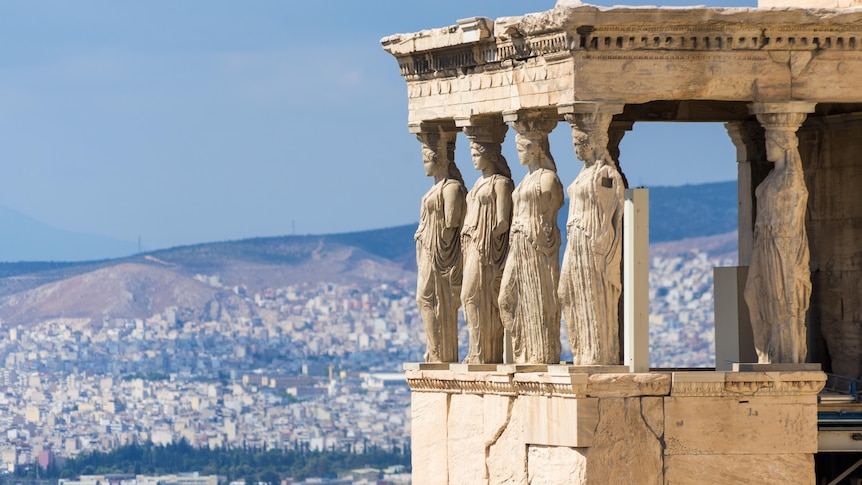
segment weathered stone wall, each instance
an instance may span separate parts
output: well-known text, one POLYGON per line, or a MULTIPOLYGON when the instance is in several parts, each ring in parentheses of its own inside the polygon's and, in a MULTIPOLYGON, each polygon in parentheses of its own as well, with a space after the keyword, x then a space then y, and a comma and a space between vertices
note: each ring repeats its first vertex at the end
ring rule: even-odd
POLYGON ((862 372, 862 189, 862 114, 858 114, 812 117, 799 131, 800 148, 809 195, 807 223, 810 250, 813 289, 809 314, 810 334, 818 325, 829 350, 832 372, 846 376, 858 377, 862 372))
POLYGON ((497 371, 461 372, 446 370, 408 370, 407 377, 413 391, 413 484, 639 484, 717 484, 738 483, 813 484, 815 480, 813 455, 817 450, 817 394, 826 380, 821 372, 685 372, 637 374, 586 374, 573 367, 551 366, 548 372, 519 373, 511 367, 500 366, 497 371))

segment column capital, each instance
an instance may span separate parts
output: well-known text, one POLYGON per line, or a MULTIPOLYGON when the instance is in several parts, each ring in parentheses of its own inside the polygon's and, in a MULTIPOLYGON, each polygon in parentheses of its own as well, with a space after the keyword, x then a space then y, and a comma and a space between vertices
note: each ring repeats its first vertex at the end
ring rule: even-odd
POLYGON ((486 114, 470 115, 456 116, 454 119, 454 123, 457 128, 460 128, 476 126, 486 126, 499 125, 504 123, 503 115, 499 114, 486 114))
POLYGON ((413 134, 428 133, 454 132, 456 133, 459 131, 453 119, 445 119, 443 120, 427 120, 412 122, 408 123, 408 131, 413 134))
POLYGON ((519 134, 527 134, 534 133, 547 135, 555 128, 560 119, 558 114, 552 110, 544 109, 546 110, 515 110, 504 112, 503 115, 504 120, 511 123, 513 129, 519 134))
POLYGON ((467 137, 470 142, 501 144, 505 137, 508 127, 505 123, 501 115, 470 115, 455 118, 455 126, 460 128, 467 137))
POLYGON ((490 143, 498 145, 502 143, 508 130, 508 126, 504 123, 492 125, 476 125, 466 126, 462 128, 463 132, 471 143, 490 143))
POLYGON ((575 101, 571 103, 566 103, 558 105, 557 110, 559 114, 564 115, 578 114, 599 113, 608 113, 612 115, 619 114, 624 112, 625 102, 616 100, 608 101, 575 101))
POLYGON ((806 101, 784 101, 782 102, 753 102, 748 104, 749 112, 755 115, 772 113, 776 114, 781 113, 803 113, 805 114, 814 112, 816 102, 806 101))
MULTIPOLYGON (((624 103, 615 101, 611 102, 605 101, 579 101, 574 103, 558 106, 558 112, 562 113, 574 131, 590 134, 603 133, 601 136, 607 136, 614 115, 622 113, 624 109, 624 103)), ((629 125, 628 129, 632 129, 629 125)))
POLYGON ((816 103, 805 101, 789 101, 785 102, 762 102, 750 103, 748 106, 750 113, 754 114, 767 131, 786 131, 795 133, 805 120, 808 113, 813 113, 816 103))
POLYGON ((416 137, 423 147, 423 150, 427 149, 434 153, 439 157, 453 163, 455 159, 455 150, 457 131, 451 131, 445 130, 439 127, 435 132, 430 126, 426 126, 427 130, 414 133, 416 137))

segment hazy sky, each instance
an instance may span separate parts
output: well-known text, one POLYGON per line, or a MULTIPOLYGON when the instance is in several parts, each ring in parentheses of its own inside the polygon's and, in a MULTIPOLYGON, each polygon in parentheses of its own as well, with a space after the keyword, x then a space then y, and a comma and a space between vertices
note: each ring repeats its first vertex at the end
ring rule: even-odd
MULTIPOLYGON (((406 84, 399 75, 396 60, 383 51, 378 41, 386 35, 451 25, 461 18, 476 16, 499 17, 551 9, 555 0, 332 0, 321 2, 262 0, 239 2, 233 0, 126 2, 111 0, 78 1, 5 1, 0 22, 0 151, 4 169, 0 181, 0 204, 56 227, 134 241, 140 236, 146 248, 293 233, 328 233, 377 228, 416 222, 420 199, 431 183, 423 174, 419 143, 406 130, 406 84)), ((630 182, 636 185, 676 185, 735 179, 735 152, 721 125, 639 124, 623 140, 621 160, 630 182)), ((573 155, 569 128, 562 122, 552 135, 552 147, 564 185, 570 184, 581 165, 573 155)), ((478 174, 470 166, 466 138, 458 137, 458 162, 470 186, 478 174)), ((518 164, 509 135, 505 148, 517 182, 525 172, 518 164)), ((720 6, 746 6, 752 2, 719 2, 720 6)))

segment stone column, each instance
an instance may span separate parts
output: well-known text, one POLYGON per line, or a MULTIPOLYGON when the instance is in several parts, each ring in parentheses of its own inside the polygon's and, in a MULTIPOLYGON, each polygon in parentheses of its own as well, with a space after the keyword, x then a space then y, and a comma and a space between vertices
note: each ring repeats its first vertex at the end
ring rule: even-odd
POLYGON ((500 117, 471 117, 464 119, 456 119, 456 125, 460 126, 470 142, 470 150, 474 167, 482 173, 467 196, 467 211, 462 234, 462 246, 464 273, 461 298, 469 334, 468 353, 463 362, 473 364, 503 363, 504 354, 504 333, 498 302, 502 274, 509 245, 509 230, 512 218, 512 193, 514 188, 509 167, 502 153, 502 146, 508 127, 500 117))
POLYGON ((608 146, 608 150, 615 163, 617 170, 622 178, 625 188, 629 188, 629 184, 620 164, 620 144, 626 132, 632 131, 634 122, 632 121, 611 121, 608 131, 609 141, 608 146))
MULTIPOLYGON (((633 129, 634 121, 615 121, 611 122, 608 132, 609 138, 608 149, 611 156, 622 179, 625 189, 629 188, 629 183, 620 163, 620 143, 627 132, 633 129)), ((620 342, 624 341, 626 335, 623 315, 624 315, 625 284, 621 290, 618 308, 619 320, 619 334, 620 342)), ((620 271, 624 272, 624 262, 625 256, 620 261, 620 271)), ((624 359, 623 354, 619 358, 624 359)))
POLYGON ((725 124, 728 133, 737 150, 738 178, 738 257, 740 266, 746 266, 750 264, 751 252, 753 245, 754 220, 756 212, 756 204, 754 190, 763 180, 771 168, 771 164, 766 161, 764 131, 763 127, 755 121, 745 121, 743 122, 730 122, 725 124))
POLYGON ((530 170, 513 193, 513 219, 511 229, 509 250, 501 284, 499 303, 503 325, 512 337, 514 360, 515 364, 546 364, 559 363, 560 349, 560 311, 557 289, 559 278, 559 252, 561 237, 556 215, 564 202, 563 188, 556 172, 556 166, 549 148, 548 135, 557 124, 556 113, 515 111, 504 113, 504 119, 510 122, 516 133, 516 142, 520 163, 530 170))
POLYGON ((765 129, 766 158, 775 165, 773 169, 756 189, 757 207, 750 266, 745 289, 745 299, 750 311, 754 341, 759 363, 804 363, 807 355, 807 337, 805 317, 810 301, 811 283, 808 242, 805 225, 808 196, 798 145, 797 131, 806 117, 814 108, 814 103, 792 101, 783 103, 753 103, 748 107, 765 129))
MULTIPOLYGON (((623 111, 623 103, 592 103, 580 102, 561 109, 571 126, 576 156, 584 162, 584 167, 568 189, 569 211, 567 222, 567 246, 563 258, 559 294, 575 365, 614 365, 620 363, 619 314, 619 303, 622 287, 620 264, 622 260, 622 226, 624 181, 609 150, 609 129, 614 115, 623 111)), ((618 149, 619 136, 613 146, 618 149)))
POLYGON ((415 234, 417 262, 417 301, 426 331, 427 345, 425 356, 426 362, 458 362, 457 328, 462 276, 462 262, 460 233, 464 221, 466 189, 460 172, 454 162, 455 143, 457 132, 451 123, 423 123, 409 126, 422 144, 422 155, 425 174, 434 179, 433 185, 422 199, 419 225, 415 234))

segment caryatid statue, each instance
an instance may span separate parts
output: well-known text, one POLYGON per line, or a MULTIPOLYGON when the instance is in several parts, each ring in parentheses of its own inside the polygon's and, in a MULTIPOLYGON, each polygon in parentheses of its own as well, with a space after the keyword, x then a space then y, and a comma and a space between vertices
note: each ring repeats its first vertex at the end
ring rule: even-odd
POLYGON ((755 347, 759 363, 804 363, 807 355, 805 315, 809 305, 812 286, 810 278, 809 251, 805 223, 808 196, 798 146, 797 130, 806 117, 805 112, 755 113, 765 129, 766 158, 775 165, 755 191, 757 203, 752 254, 744 295, 750 314, 755 347))
POLYGON ((516 134, 516 143, 520 164, 528 166, 529 172, 513 192, 513 218, 510 233, 510 244, 502 279, 499 303, 503 325, 512 337, 514 363, 548 364, 560 362, 560 310, 558 298, 560 232, 556 217, 564 201, 563 187, 556 173, 556 166, 549 150, 548 133, 557 125, 555 120, 530 118, 511 122, 516 134))
POLYGON ((417 288, 417 301, 426 331, 427 339, 426 362, 458 362, 458 348, 457 329, 462 275, 461 230, 464 221, 466 191, 462 177, 454 162, 454 153, 456 132, 442 131, 416 134, 422 145, 423 164, 427 176, 434 177, 434 184, 422 199, 419 225, 415 235, 418 277, 417 288))
POLYGON ((470 143, 473 166, 483 173, 468 193, 466 216, 462 232, 462 246, 464 270, 461 298, 469 334, 469 349, 464 363, 503 363, 503 344, 504 334, 498 301, 503 270, 509 244, 509 231, 512 219, 512 194, 514 187, 509 167, 501 152, 501 145, 508 127, 502 123, 498 125, 467 126, 463 129, 470 143))
POLYGON ((622 289, 620 267, 622 252, 622 223, 624 182, 608 149, 608 130, 613 114, 595 112, 570 114, 565 116, 571 125, 576 156, 585 163, 575 181, 568 187, 569 209, 567 224, 567 245, 564 253, 558 292, 573 354, 573 365, 615 365, 620 363, 619 329, 619 301, 622 289))

